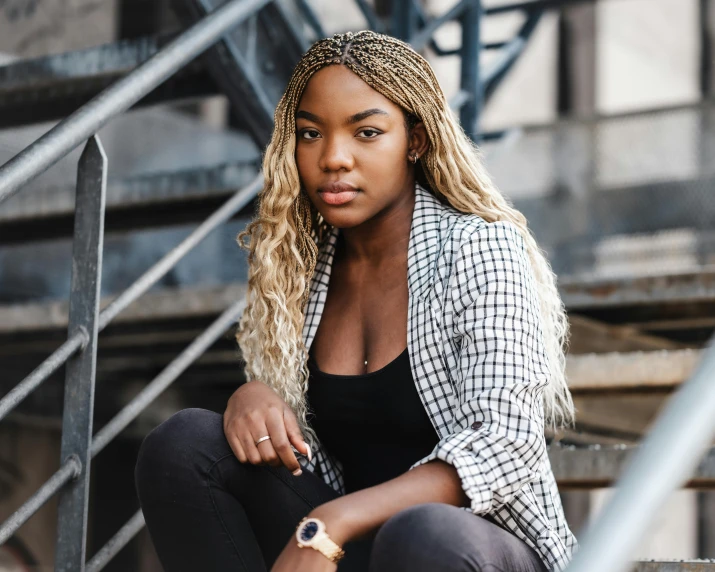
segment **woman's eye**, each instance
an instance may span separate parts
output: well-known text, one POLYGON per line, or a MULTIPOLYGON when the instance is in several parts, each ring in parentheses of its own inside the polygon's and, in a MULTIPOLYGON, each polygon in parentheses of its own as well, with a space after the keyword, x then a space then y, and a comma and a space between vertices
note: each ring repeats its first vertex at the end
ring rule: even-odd
POLYGON ((308 140, 312 140, 318 137, 319 133, 315 130, 309 129, 308 129, 301 131, 300 135, 302 139, 308 140))
POLYGON ((374 138, 382 132, 372 129, 366 129, 359 132, 360 137, 363 138, 370 139, 374 138))

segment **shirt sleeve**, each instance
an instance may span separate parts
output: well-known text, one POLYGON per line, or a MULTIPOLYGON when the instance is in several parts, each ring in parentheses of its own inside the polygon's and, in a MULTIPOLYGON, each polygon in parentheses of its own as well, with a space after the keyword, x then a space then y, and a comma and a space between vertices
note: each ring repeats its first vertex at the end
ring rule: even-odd
POLYGON ((523 238, 516 226, 509 222, 500 221, 484 225, 463 240, 455 260, 450 286, 454 311, 453 332, 454 342, 459 349, 456 370, 453 374, 455 395, 451 433, 441 439, 430 454, 413 465, 411 469, 435 459, 454 465, 475 514, 489 513, 509 502, 524 486, 537 478, 546 459, 542 392, 549 380, 548 359, 545 352, 536 282, 523 238))

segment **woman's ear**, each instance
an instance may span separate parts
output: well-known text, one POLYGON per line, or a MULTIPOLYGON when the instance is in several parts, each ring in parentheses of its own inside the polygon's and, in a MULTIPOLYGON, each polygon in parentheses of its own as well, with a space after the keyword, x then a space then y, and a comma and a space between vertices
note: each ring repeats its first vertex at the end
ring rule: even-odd
POLYGON ((429 147, 429 141, 424 124, 419 122, 410 129, 408 140, 408 156, 416 155, 421 158, 427 151, 429 147))

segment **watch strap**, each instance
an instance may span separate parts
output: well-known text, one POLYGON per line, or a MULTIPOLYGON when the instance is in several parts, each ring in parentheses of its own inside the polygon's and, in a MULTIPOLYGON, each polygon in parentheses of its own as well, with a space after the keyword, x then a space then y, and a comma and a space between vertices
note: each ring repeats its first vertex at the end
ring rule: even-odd
POLYGON ((315 540, 311 545, 314 548, 320 552, 330 560, 335 563, 339 562, 345 556, 344 550, 339 546, 325 533, 325 534, 315 540))

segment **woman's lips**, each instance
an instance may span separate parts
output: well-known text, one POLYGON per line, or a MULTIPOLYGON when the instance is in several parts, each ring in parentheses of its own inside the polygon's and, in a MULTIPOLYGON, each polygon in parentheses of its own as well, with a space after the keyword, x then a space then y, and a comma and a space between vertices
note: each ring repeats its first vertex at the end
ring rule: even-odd
POLYGON ((319 191, 318 193, 322 200, 326 203, 330 205, 341 205, 349 202, 353 200, 358 194, 357 189, 352 191, 331 192, 325 191, 319 191))
POLYGON ((351 185, 341 182, 335 182, 324 186, 318 190, 318 194, 325 203, 331 205, 340 205, 345 204, 353 200, 357 195, 359 191, 351 185))

